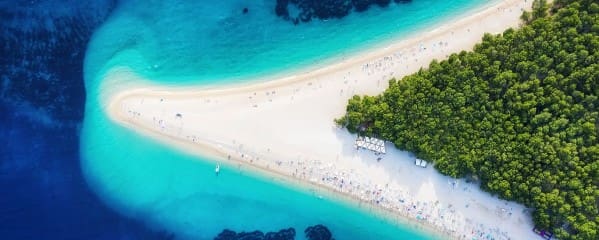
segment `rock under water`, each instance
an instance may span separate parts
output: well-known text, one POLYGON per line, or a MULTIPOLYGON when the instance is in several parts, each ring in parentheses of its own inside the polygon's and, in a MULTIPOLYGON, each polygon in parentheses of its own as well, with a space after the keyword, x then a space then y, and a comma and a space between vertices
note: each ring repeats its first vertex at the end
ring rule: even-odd
MULTIPOLYGON (((391 0, 277 0, 275 8, 275 14, 280 17, 295 24, 302 22, 307 22, 315 18, 323 20, 329 19, 342 18, 353 12, 351 11, 362 12, 368 10, 372 5, 376 5, 380 7, 387 7, 391 2, 391 0), (294 8, 299 11, 296 13, 291 13, 290 8, 294 8)), ((392 0, 396 3, 408 3, 412 0, 392 0)))
POLYGON ((324 226, 319 224, 319 225, 312 226, 305 229, 304 233, 306 234, 306 238, 310 240, 332 240, 334 239, 331 232, 330 233, 329 229, 324 226))
MULTIPOLYGON (((262 232, 257 230, 252 232, 242 232, 238 233, 234 231, 227 229, 223 230, 219 235, 214 238, 214 240, 291 240, 295 239, 296 233, 295 228, 290 228, 286 229, 283 229, 277 232, 268 232, 265 234, 262 232)), ((328 228, 323 225, 319 224, 317 225, 308 227, 304 231, 307 240, 334 240, 332 234, 328 228)))
POLYGON ((265 235, 262 231, 244 232, 237 233, 231 230, 226 229, 222 231, 219 235, 214 238, 216 240, 291 240, 295 239, 296 232, 292 227, 287 229, 283 229, 277 232, 267 232, 265 235))

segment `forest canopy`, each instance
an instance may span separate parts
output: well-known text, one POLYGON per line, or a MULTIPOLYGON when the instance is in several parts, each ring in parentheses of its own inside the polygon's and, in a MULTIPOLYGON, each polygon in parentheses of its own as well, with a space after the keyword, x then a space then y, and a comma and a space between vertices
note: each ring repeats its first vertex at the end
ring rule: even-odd
POLYGON ((431 62, 429 68, 405 77, 400 81, 390 80, 388 89, 379 96, 355 96, 349 100, 346 115, 335 121, 350 131, 380 137, 392 142, 401 149, 413 152, 420 158, 431 160, 441 173, 455 177, 468 177, 480 180, 481 188, 502 198, 519 202, 532 209, 533 220, 538 227, 552 230, 559 239, 599 239, 599 146, 598 142, 599 118, 599 2, 591 0, 555 0, 552 5, 536 0, 532 12, 522 14, 523 26, 517 30, 509 29, 499 35, 486 34, 473 51, 451 55, 447 60, 431 62))

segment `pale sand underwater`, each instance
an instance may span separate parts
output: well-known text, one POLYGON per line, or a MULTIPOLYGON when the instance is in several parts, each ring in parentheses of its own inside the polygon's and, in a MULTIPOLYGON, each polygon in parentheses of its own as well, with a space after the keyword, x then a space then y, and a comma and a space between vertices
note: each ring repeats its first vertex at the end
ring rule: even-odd
POLYGON ((532 239, 536 237, 532 231, 532 221, 521 205, 500 200, 481 191, 474 185, 440 175, 432 167, 421 168, 414 165, 414 157, 407 153, 396 150, 391 143, 386 143, 387 153, 377 162, 378 156, 366 150, 355 150, 354 145, 355 136, 335 126, 334 119, 344 115, 347 100, 356 94, 377 94, 383 92, 390 77, 400 79, 425 67, 434 59, 442 60, 452 53, 472 49, 485 33, 499 33, 510 27, 518 27, 522 9, 530 9, 532 1, 506 0, 426 33, 417 34, 387 46, 346 58, 331 66, 270 81, 234 86, 219 86, 208 88, 173 88, 143 83, 126 86, 110 86, 111 81, 126 79, 130 82, 144 82, 136 74, 124 68, 116 68, 106 74, 102 95, 106 111, 111 119, 140 133, 194 154, 209 156, 225 168, 251 169, 281 181, 307 188, 316 185, 324 197, 336 197, 352 201, 356 204, 371 204, 387 217, 399 220, 411 219, 422 227, 434 229, 442 234, 468 239, 473 237, 484 238, 488 235, 498 239, 532 239))

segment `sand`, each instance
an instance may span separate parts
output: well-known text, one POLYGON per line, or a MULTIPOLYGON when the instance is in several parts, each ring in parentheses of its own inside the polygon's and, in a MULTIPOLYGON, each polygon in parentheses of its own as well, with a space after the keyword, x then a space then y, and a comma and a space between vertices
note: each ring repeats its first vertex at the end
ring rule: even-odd
POLYGON ((225 168, 248 169, 288 181, 326 188, 332 193, 360 204, 371 204, 394 218, 401 216, 455 238, 485 238, 488 234, 497 239, 535 239, 531 218, 522 205, 503 201, 479 190, 476 185, 442 176, 431 167, 423 168, 414 165, 415 158, 409 153, 396 150, 391 143, 386 143, 387 154, 378 156, 368 150, 357 150, 353 147, 356 136, 334 125, 334 119, 344 115, 347 100, 356 94, 377 94, 383 92, 390 77, 400 78, 427 66, 434 59, 442 60, 452 53, 472 49, 485 32, 499 33, 510 27, 518 27, 522 9, 529 9, 532 1, 505 0, 427 32, 418 33, 390 44, 345 58, 332 65, 267 81, 251 81, 247 84, 187 88, 152 85, 126 68, 116 68, 105 75, 106 82, 102 99, 106 112, 112 120, 137 132, 193 154, 209 156, 225 168), (117 87, 109 84, 122 81, 143 83, 117 87))

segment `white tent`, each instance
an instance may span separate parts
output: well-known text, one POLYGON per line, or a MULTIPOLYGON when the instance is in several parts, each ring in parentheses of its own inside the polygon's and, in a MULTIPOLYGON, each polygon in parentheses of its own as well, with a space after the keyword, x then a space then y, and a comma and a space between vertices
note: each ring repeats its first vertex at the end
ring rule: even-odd
POLYGON ((417 158, 415 161, 415 165, 425 168, 426 168, 427 164, 428 164, 427 161, 423 160, 417 158))
POLYGON ((378 154, 381 153, 385 154, 386 153, 385 144, 384 140, 379 139, 372 137, 364 137, 358 136, 355 143, 356 148, 365 148, 365 149, 373 151, 378 154))

